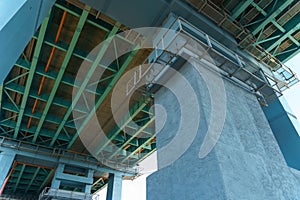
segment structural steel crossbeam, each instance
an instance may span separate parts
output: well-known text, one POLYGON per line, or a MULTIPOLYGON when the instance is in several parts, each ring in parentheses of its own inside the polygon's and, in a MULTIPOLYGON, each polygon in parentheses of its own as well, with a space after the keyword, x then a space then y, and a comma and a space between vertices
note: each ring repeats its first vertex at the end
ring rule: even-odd
POLYGON ((241 13, 245 11, 245 10, 250 4, 254 2, 254 0, 247 0, 245 1, 241 1, 233 10, 232 14, 232 18, 233 20, 237 18, 241 13))
MULTIPOLYGON (((6 103, 3 103, 2 109, 5 110, 16 113, 17 115, 19 112, 19 107, 15 107, 14 104, 8 102, 4 102, 6 103)), ((43 113, 41 112, 36 112, 32 113, 30 109, 25 109, 24 114, 24 116, 31 117, 35 119, 40 119, 42 117, 43 113)), ((45 119, 46 122, 49 122, 55 124, 60 124, 61 120, 59 117, 52 115, 47 114, 47 117, 45 119)), ((76 128, 74 124, 72 123, 67 123, 66 125, 67 127, 75 129, 76 128)), ((3 121, 7 120, 5 119, 1 120, 3 121)))
MULTIPOLYGON (((292 34, 297 31, 300 30, 300 22, 297 17, 298 22, 296 25, 295 22, 291 22, 291 27, 294 27, 291 29, 280 37, 280 38, 266 49, 266 50, 270 52, 273 49, 279 45, 285 40, 288 38, 293 38, 292 34)), ((294 41, 293 42, 298 46, 300 46, 299 42, 294 38, 294 41)))
POLYGON ((44 180, 39 188, 39 191, 41 191, 41 190, 48 181, 53 174, 54 172, 53 168, 52 171, 51 169, 49 173, 46 177, 45 180, 44 180))
POLYGON ((266 42, 274 40, 281 37, 281 33, 280 35, 278 35, 264 39, 260 40, 259 39, 258 37, 257 40, 254 44, 255 45, 261 44, 266 42))
POLYGON ((42 45, 46 31, 49 19, 49 14, 44 20, 41 26, 40 31, 34 53, 31 66, 30 68, 28 77, 26 82, 25 91, 23 96, 19 114, 13 137, 16 138, 17 138, 21 124, 23 117, 23 113, 24 115, 25 108, 29 94, 32 82, 37 64, 39 56, 41 51, 42 45))
MULTIPOLYGON (((52 40, 48 38, 45 38, 44 43, 45 44, 49 45, 50 47, 54 47, 59 50, 66 52, 67 52, 68 48, 68 45, 62 42, 58 43, 56 43, 52 40)), ((73 56, 74 56, 81 59, 85 60, 92 63, 95 62, 90 58, 86 55, 88 54, 83 54, 82 51, 76 48, 73 52, 73 56)), ((116 70, 110 67, 105 66, 101 65, 98 65, 101 67, 105 69, 107 69, 113 72, 116 72, 116 70)), ((38 38, 35 36, 33 36, 33 38, 38 38)))
POLYGON ((37 176, 39 172, 40 168, 37 168, 32 177, 30 177, 30 181, 25 190, 25 193, 27 193, 31 186, 35 180, 35 179, 37 176))
POLYGON ((299 47, 293 51, 293 53, 288 56, 286 56, 283 58, 282 59, 283 62, 286 62, 287 61, 299 53, 300 53, 300 47, 299 47))
POLYGON ((125 141, 118 149, 119 150, 117 150, 108 158, 110 159, 114 157, 116 155, 121 151, 121 149, 125 148, 131 141, 135 138, 148 126, 154 121, 155 117, 153 116, 151 116, 150 120, 149 120, 134 133, 131 137, 126 140, 125 141))
POLYGON ((83 11, 76 28, 75 30, 76 30, 71 41, 68 49, 57 77, 53 86, 47 102, 42 115, 36 129, 32 142, 35 142, 38 136, 50 108, 53 101, 56 93, 60 84, 65 71, 70 60, 76 44, 79 38, 82 29, 84 25, 89 13, 90 7, 87 6, 83 11))
POLYGON ((25 169, 26 165, 22 164, 22 167, 20 172, 16 183, 14 187, 13 192, 15 193, 18 186, 20 182, 25 169))
POLYGON ((3 92, 3 86, 4 85, 0 84, 0 111, 2 108, 2 101, 3 99, 2 100, 3 96, 2 98, 3 92))
MULTIPOLYGON (((63 10, 64 10, 73 15, 79 17, 80 15, 76 12, 67 7, 66 6, 59 3, 55 3, 55 6, 63 10)), ((98 28, 107 32, 110 31, 109 29, 103 26, 96 22, 97 21, 92 20, 93 18, 89 19, 86 20, 87 23, 92 25, 98 28)), ((133 44, 135 43, 131 41, 121 35, 117 35, 114 37, 117 37, 131 44, 133 44)))
MULTIPOLYGON (((16 92, 23 95, 25 94, 25 88, 22 86, 14 83, 10 83, 10 84, 4 86, 4 89, 10 90, 11 91, 16 92)), ((67 101, 67 100, 56 97, 55 97, 53 101, 53 104, 64 108, 68 108, 71 106, 71 102, 67 101)), ((29 92, 29 97, 36 99, 38 99, 42 101, 47 102, 48 98, 48 96, 47 94, 43 94, 39 96, 37 91, 31 90, 30 94, 29 92)), ((86 114, 87 111, 84 109, 80 107, 76 107, 75 110, 76 111, 86 114)))
MULTIPOLYGON (((273 40, 277 38, 279 38, 281 39, 274 43, 273 42, 272 46, 267 49, 266 50, 270 52, 275 47, 280 45, 282 41, 283 41, 287 38, 288 38, 298 46, 300 45, 300 44, 291 34, 296 31, 299 30, 298 25, 295 25, 295 21, 288 21, 290 22, 286 24, 285 27, 294 27, 294 28, 286 33, 286 31, 286 29, 281 26, 275 19, 272 19, 271 22, 283 33, 285 33, 284 35, 277 35, 270 38, 267 38, 263 40, 259 40, 260 37, 263 33, 263 28, 261 31, 259 35, 255 44, 258 44, 273 40)), ((252 4, 265 16, 267 16, 267 13, 256 4, 253 2, 252 4)), ((298 19, 297 15, 293 18, 295 19, 298 19)), ((297 23, 298 21, 296 20, 296 21, 297 23)))
MULTIPOLYGON (((46 73, 43 69, 41 69, 45 67, 38 67, 35 73, 39 75, 44 76, 47 78, 54 80, 58 77, 58 73, 50 69, 49 68, 47 72, 46 73)), ((74 82, 74 78, 65 74, 64 75, 61 80, 61 83, 65 84, 69 86, 79 88, 80 86, 78 83, 74 82)), ((18 59, 15 65, 23 69, 29 70, 30 68, 30 63, 29 63, 23 59, 18 59)), ((87 92, 98 95, 100 95, 103 93, 99 89, 95 91, 91 90, 88 88, 87 87, 87 92)), ((8 82, 4 83, 7 84, 8 84, 8 82)), ((74 51, 73 54, 74 56, 74 51)), ((112 70, 111 67, 110 69, 112 70)))
MULTIPOLYGON (((97 110, 100 106, 113 87, 118 80, 121 75, 122 75, 126 68, 129 64, 137 52, 139 48, 139 46, 136 46, 126 59, 122 65, 119 70, 106 88, 103 94, 96 102, 94 111, 95 110, 97 110)), ((87 124, 89 120, 90 120, 94 113, 92 112, 91 111, 85 119, 78 131, 78 134, 75 134, 75 135, 70 142, 68 146, 69 149, 73 144, 77 138, 78 136, 83 130, 87 124)))
MULTIPOLYGON (((0 122, 0 125, 3 126, 14 129, 16 125, 16 122, 12 120, 5 120, 7 121, 0 122)), ((34 134, 35 132, 36 127, 34 126, 32 126, 29 128, 28 129, 26 125, 21 124, 19 130, 22 131, 34 134)), ((55 132, 50 130, 42 130, 44 131, 40 132, 40 135, 51 139, 55 132)), ((60 134, 58 138, 56 138, 63 141, 67 141, 66 142, 70 140, 70 138, 65 135, 60 134)), ((26 136, 28 138, 33 136, 26 136)))
MULTIPOLYGON (((132 152, 127 155, 124 159, 122 159, 121 163, 123 163, 129 159, 129 158, 134 156, 136 154, 141 151, 142 148, 145 148, 146 145, 150 143, 151 143, 151 141, 155 138, 155 134, 153 134, 153 136, 149 138, 142 144, 138 147, 132 152)), ((151 150, 151 152, 155 150, 155 148, 151 150)))
POLYGON ((116 169, 107 168, 100 162, 93 157, 87 154, 82 154, 57 148, 41 146, 39 145, 27 143, 22 141, 16 140, 10 138, 0 137, 0 151, 12 152, 18 155, 23 156, 29 158, 33 158, 40 161, 46 161, 56 164, 60 163, 87 169, 92 169, 98 172, 117 173, 121 174, 125 176, 132 176, 136 174, 136 170, 128 167, 127 165, 116 165, 116 169))
POLYGON ((105 148, 111 141, 112 140, 117 137, 120 132, 128 125, 137 114, 141 112, 144 107, 149 103, 150 99, 150 98, 143 99, 142 97, 142 101, 138 102, 133 106, 130 109, 125 115, 121 121, 121 125, 122 124, 120 127, 117 125, 110 131, 106 137, 110 139, 108 140, 102 141, 98 146, 99 149, 97 150, 96 154, 99 154, 102 150, 106 149, 105 148))
POLYGON ((275 10, 272 12, 267 14, 267 18, 260 24, 253 29, 252 33, 255 35, 260 31, 268 24, 274 20, 281 12, 291 4, 294 0, 278 0, 276 5, 273 10, 275 10))
MULTIPOLYGON (((64 117, 55 134, 50 144, 50 146, 53 146, 56 140, 64 126, 72 112, 74 106, 73 105, 76 105, 81 96, 89 82, 89 78, 85 78, 81 86, 78 90, 75 96, 74 98, 73 96, 72 102, 72 106, 70 106, 66 112, 64 117)), ((87 73, 87 77, 92 77, 92 75, 99 64, 105 53, 112 39, 112 36, 116 34, 119 29, 120 24, 118 22, 109 33, 105 42, 103 46, 99 52, 95 60, 92 64, 87 73)), ((72 139, 71 143, 73 141, 72 139)), ((70 145, 67 146, 70 147, 70 145)))

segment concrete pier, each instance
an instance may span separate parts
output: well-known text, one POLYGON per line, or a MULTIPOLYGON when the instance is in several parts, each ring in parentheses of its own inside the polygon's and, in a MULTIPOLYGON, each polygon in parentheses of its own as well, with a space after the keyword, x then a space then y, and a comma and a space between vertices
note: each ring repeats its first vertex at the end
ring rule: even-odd
MULTIPOLYGON (((210 94, 205 81, 190 64, 185 64, 179 71, 189 82, 193 88, 199 102, 200 118, 197 134, 190 147, 178 159, 166 166, 162 165, 169 159, 166 155, 160 153, 163 149, 176 135, 181 118, 180 110, 178 107, 183 102, 178 102, 175 95, 169 90, 165 88, 161 88, 155 95, 155 103, 163 106, 167 115, 166 123, 157 136, 158 160, 158 171, 147 178, 147 200, 163 200, 167 199, 180 200, 193 200, 197 199, 206 200, 210 200, 214 199, 221 200, 244 200, 263 199, 267 200, 288 199, 300 199, 300 190, 299 173, 295 170, 288 167, 281 152, 266 118, 259 103, 253 94, 229 80, 223 78, 226 94, 226 98, 224 103, 226 107, 225 123, 220 137, 216 145, 210 153, 205 157, 200 160, 199 155, 200 147, 203 141, 208 128, 212 108, 211 107, 210 94)), ((181 81, 173 77, 167 83, 179 88, 181 81)), ((156 121, 164 120, 164 116, 156 112, 156 121)), ((185 101, 190 101, 188 96, 185 101)), ((181 88, 182 92, 186 89, 181 88)), ((175 151, 170 153, 179 153, 175 151)))

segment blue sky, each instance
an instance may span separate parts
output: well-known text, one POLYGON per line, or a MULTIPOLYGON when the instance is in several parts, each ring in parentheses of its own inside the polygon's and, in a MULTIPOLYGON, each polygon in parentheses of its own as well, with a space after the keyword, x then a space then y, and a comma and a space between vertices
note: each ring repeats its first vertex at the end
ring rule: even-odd
MULTIPOLYGON (((299 121, 300 117, 300 107, 299 103, 300 97, 300 83, 298 83, 292 87, 284 92, 284 96, 288 103, 290 107, 291 108, 298 119, 299 121)), ((287 62, 285 64, 293 70, 298 76, 299 79, 300 77, 300 53, 287 62)))

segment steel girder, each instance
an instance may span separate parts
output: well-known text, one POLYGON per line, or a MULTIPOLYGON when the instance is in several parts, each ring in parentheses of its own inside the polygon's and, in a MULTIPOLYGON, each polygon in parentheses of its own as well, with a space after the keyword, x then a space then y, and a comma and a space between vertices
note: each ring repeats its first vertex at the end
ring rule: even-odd
POLYGON ((48 99, 42 115, 38 124, 32 140, 32 142, 35 142, 38 136, 43 124, 45 120, 51 105, 53 101, 58 88, 61 82, 63 76, 73 52, 76 44, 78 40, 82 29, 89 13, 90 7, 86 7, 85 11, 84 9, 83 11, 76 28, 76 30, 71 41, 61 67, 57 76, 55 82, 48 99))
MULTIPOLYGON (((97 149, 96 154, 98 154, 108 146, 112 139, 113 141, 119 134, 132 120, 135 116, 140 113, 145 106, 149 103, 150 99, 151 98, 142 98, 142 100, 138 102, 133 106, 130 109, 123 117, 120 123, 121 124, 120 128, 117 124, 106 136, 108 139, 103 141, 99 144, 97 149)), ((145 128, 144 126, 143 130, 145 128)), ((114 153, 113 157, 115 155, 114 153)), ((117 153, 116 151, 115 153, 117 153)))
MULTIPOLYGON (((119 70, 115 75, 113 79, 111 80, 109 84, 106 88, 104 92, 96 102, 95 105, 95 110, 97 110, 100 106, 113 87, 125 70, 137 52, 139 48, 140 47, 136 46, 129 55, 121 66, 119 70)), ((93 115, 93 111, 92 113, 91 111, 85 119, 82 126, 78 129, 78 134, 75 135, 70 142, 68 146, 68 148, 70 148, 84 128, 93 115)))
POLYGON ((17 122, 14 133, 14 138, 17 138, 20 127, 22 121, 25 108, 27 101, 29 95, 30 89, 35 71, 37 64, 38 60, 41 50, 44 38, 46 32, 49 19, 49 14, 44 20, 41 26, 34 53, 33 58, 29 72, 29 74, 27 80, 23 97, 17 122))
POLYGON ((244 12, 249 5, 255 1, 253 0, 245 0, 247 1, 242 1, 236 6, 232 12, 232 15, 231 16, 234 21, 242 12, 244 12))
MULTIPOLYGON (((92 64, 87 73, 87 77, 91 77, 104 55, 109 45, 113 35, 115 35, 119 29, 120 24, 118 22, 109 33, 107 36, 107 40, 99 52, 95 60, 92 64)), ((63 128, 68 119, 72 112, 74 106, 70 106, 66 112, 64 117, 56 132, 51 141, 50 146, 53 146, 55 141, 63 128)), ((72 100, 72 105, 76 105, 81 96, 88 84, 89 80, 89 78, 86 78, 78 90, 75 96, 72 100)), ((75 138, 77 134, 75 134, 74 138, 75 138)), ((72 138, 71 142, 72 144, 73 139, 72 138)), ((70 146, 71 145, 68 145, 68 149, 70 146)))
MULTIPOLYGON (((289 29, 288 30, 288 31, 281 35, 279 39, 271 45, 266 48, 267 51, 271 52, 274 48, 278 46, 284 41, 288 38, 292 40, 295 45, 300 46, 300 43, 294 38, 293 38, 292 34, 300 30, 300 22, 299 20, 300 14, 294 18, 293 19, 295 20, 292 20, 285 25, 291 28, 289 29), (292 38, 294 39, 291 39, 292 38)), ((274 53, 276 53, 275 51, 274 53)))
POLYGON ((261 31, 265 26, 273 21, 274 21, 275 17, 279 15, 282 11, 290 5, 294 0, 278 0, 275 6, 271 8, 270 9, 265 11, 266 13, 266 19, 264 19, 262 23, 252 28, 252 32, 254 36, 255 35, 261 31))

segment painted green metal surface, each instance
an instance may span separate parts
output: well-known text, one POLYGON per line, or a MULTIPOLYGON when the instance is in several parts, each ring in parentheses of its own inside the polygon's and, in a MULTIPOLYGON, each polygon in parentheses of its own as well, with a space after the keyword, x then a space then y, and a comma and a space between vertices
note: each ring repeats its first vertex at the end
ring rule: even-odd
POLYGON ((37 42, 34 53, 31 66, 29 72, 23 97, 21 105, 17 123, 15 127, 14 136, 14 138, 17 138, 22 120, 25 108, 29 94, 33 78, 37 64, 39 56, 41 51, 42 45, 47 28, 48 23, 49 19, 49 14, 44 20, 41 26, 37 42))
POLYGON ((31 178, 31 179, 26 189, 25 188, 25 193, 27 193, 33 183, 39 172, 40 168, 37 168, 32 177, 31 178))
POLYGON ((295 0, 278 0, 276 5, 270 13, 267 13, 267 18, 260 24, 254 28, 253 28, 252 32, 254 36, 255 35, 260 31, 268 24, 273 20, 286 8, 295 0))
MULTIPOLYGON (((127 161, 128 161, 129 158, 134 157, 134 155, 138 153, 142 148, 146 148, 144 147, 151 142, 156 136, 154 133, 153 136, 147 139, 133 151, 127 155, 124 159, 121 160, 121 163, 123 163, 127 161)), ((156 147, 151 150, 152 151, 153 151, 157 148, 156 147)), ((151 153, 150 151, 149 154, 151 153)), ((151 145, 153 144, 149 144, 151 145)))
MULTIPOLYGON (((34 126, 29 127, 31 128, 27 128, 27 125, 23 124, 22 123, 19 129, 20 129, 20 131, 26 132, 34 134, 35 132, 36 127, 34 126)), ((0 125, 3 126, 13 129, 16 125, 16 122, 12 120, 7 120, 0 122, 0 125)), ((54 135, 55 132, 50 130, 44 129, 46 130, 41 131, 40 134, 42 136, 50 138, 54 135)), ((68 142, 71 139, 68 136, 64 135, 61 134, 57 139, 68 142)), ((28 135, 28 136, 21 138, 24 139, 33 137, 32 135, 28 135)))
POLYGON ((42 189, 49 180, 52 175, 54 174, 54 170, 52 169, 45 178, 41 185, 40 184, 39 191, 41 191, 42 189))
MULTIPOLYGON (((98 100, 96 101, 95 106, 95 110, 97 110, 100 106, 113 87, 125 70, 137 52, 139 48, 139 46, 136 46, 126 59, 122 65, 119 70, 115 75, 113 79, 111 80, 109 84, 106 88, 104 92, 98 100)), ((77 138, 93 115, 93 114, 91 111, 85 119, 82 126, 78 129, 78 134, 75 135, 70 142, 68 146, 69 147, 71 147, 77 138)))
POLYGON ((253 0, 247 0, 245 1, 241 1, 233 10, 232 15, 231 15, 233 20, 237 18, 242 12, 244 12, 247 7, 253 2, 255 1, 253 0))
POLYGON ((53 86, 42 115, 40 119, 39 123, 33 137, 32 142, 36 142, 36 140, 42 127, 55 96, 55 95, 60 84, 68 64, 70 60, 76 44, 79 38, 82 29, 84 25, 89 13, 90 7, 87 6, 80 17, 79 21, 77 25, 76 30, 71 41, 61 67, 57 76, 55 82, 53 86))
POLYGON ((126 145, 128 145, 134 138, 138 137, 139 134, 154 121, 155 117, 153 116, 141 127, 129 138, 119 147, 119 149, 114 152, 109 158, 110 159, 112 158, 120 152, 120 150, 126 147, 126 145))
MULTIPOLYGON (((46 183, 48 183, 50 178, 51 178, 53 170, 47 168, 43 168, 30 164, 24 163, 20 163, 16 162, 12 169, 13 170, 9 178, 7 183, 7 187, 5 187, 4 194, 15 194, 21 196, 29 194, 34 195, 38 195, 42 188, 45 187, 46 183)), ((34 198, 34 196, 31 197, 34 198)))
MULTIPOLYGON (((112 39, 112 36, 118 32, 120 24, 118 22, 109 33, 106 41, 103 45, 103 46, 99 52, 95 60, 92 64, 87 73, 87 77, 83 82, 81 86, 78 90, 74 98, 73 96, 72 102, 72 106, 70 106, 66 112, 64 117, 56 132, 51 141, 50 146, 53 146, 55 141, 63 128, 68 119, 72 112, 74 105, 76 105, 80 97, 84 91, 87 85, 88 85, 89 79, 88 77, 91 77, 105 53, 112 39)), ((71 145, 68 145, 68 149, 70 146, 71 145)), ((73 141, 72 139, 71 142, 73 141)))
POLYGON ((279 55, 279 58, 281 60, 283 61, 281 62, 286 62, 295 56, 300 53, 300 47, 298 47, 298 48, 293 50, 293 52, 288 54, 289 55, 284 55, 281 59, 279 55))
MULTIPOLYGON (((22 86, 18 84, 12 83, 11 84, 5 85, 4 88, 5 89, 9 90, 13 92, 16 92, 20 94, 24 95, 25 91, 25 87, 22 86)), ((65 108, 69 108, 71 104, 71 101, 67 101, 67 100, 56 97, 55 97, 52 103, 55 105, 65 108)), ((47 102, 49 95, 47 94, 38 95, 38 92, 34 90, 31 89, 30 94, 29 92, 29 97, 36 99, 38 99, 44 102, 47 102)), ((86 113, 86 111, 85 110, 80 108, 81 107, 76 107, 75 110, 82 113, 86 113)))
POLYGON ((20 182, 25 169, 26 165, 23 164, 21 170, 19 174, 19 176, 13 190, 14 194, 15 193, 18 186, 20 182))
POLYGON ((137 102, 135 105, 131 107, 127 113, 123 117, 120 122, 121 126, 120 127, 117 125, 105 136, 111 140, 105 141, 101 142, 98 146, 98 148, 96 152, 97 155, 109 145, 110 141, 116 138, 119 134, 132 120, 135 116, 137 116, 147 104, 150 100, 149 98, 145 98, 143 97, 141 101, 137 102))
POLYGON ((1 83, 0 88, 0 111, 2 108, 2 102, 3 90, 3 86, 1 83))
MULTIPOLYGON (((279 45, 288 38, 293 38, 292 34, 299 30, 300 30, 300 21, 297 17, 298 22, 296 25, 295 22, 289 22, 293 25, 290 26, 294 28, 292 28, 288 31, 282 35, 281 36, 280 38, 266 49, 267 51, 271 52, 271 50, 272 50, 279 45)), ((295 40, 291 40, 298 46, 300 46, 300 43, 294 39, 295 40)))

